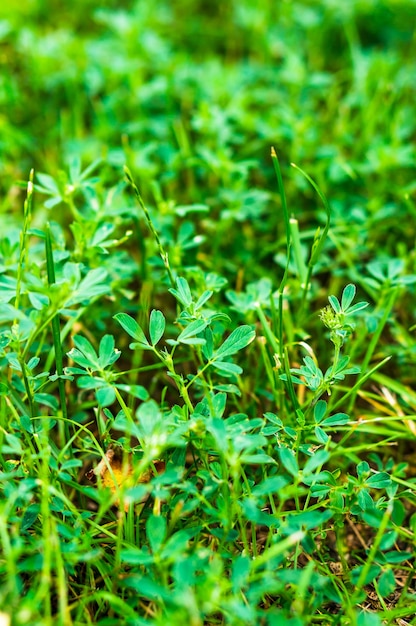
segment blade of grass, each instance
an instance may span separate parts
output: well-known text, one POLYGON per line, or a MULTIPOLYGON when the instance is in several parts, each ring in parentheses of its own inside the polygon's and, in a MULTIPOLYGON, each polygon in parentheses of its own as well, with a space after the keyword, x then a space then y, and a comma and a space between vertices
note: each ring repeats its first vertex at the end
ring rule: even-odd
MULTIPOLYGON (((64 379, 60 378, 64 375, 63 360, 63 355, 60 326, 59 313, 56 313, 51 322, 55 357, 56 370, 58 377, 58 386, 62 415, 65 420, 59 420, 61 447, 63 447, 70 438, 69 426, 67 421, 68 417, 64 379)), ((45 249, 48 283, 49 287, 56 283, 56 279, 52 248, 50 226, 48 221, 45 231, 45 249)))
MULTIPOLYGON (((24 204, 24 212, 23 227, 20 236, 20 251, 17 269, 17 278, 16 293, 14 305, 15 309, 18 310, 20 306, 21 289, 22 285, 23 273, 25 266, 25 261, 27 254, 27 237, 30 226, 33 196, 33 186, 34 172, 33 168, 30 172, 29 179, 27 185, 27 195, 24 204)), ((14 322, 14 325, 18 325, 17 317, 14 322)))
POLYGON ((148 210, 143 200, 139 190, 128 167, 125 164, 124 169, 125 175, 128 182, 132 188, 139 203, 144 213, 149 229, 154 237, 158 247, 159 253, 165 267, 172 287, 175 287, 175 281, 169 261, 168 253, 164 249, 153 223, 148 210))
POLYGON ((350 389, 340 398, 337 401, 334 405, 330 405, 330 410, 332 411, 334 410, 344 403, 346 399, 350 397, 351 395, 356 394, 365 381, 369 379, 373 374, 375 372, 386 364, 392 357, 388 356, 379 363, 377 364, 367 372, 356 382, 354 386, 350 389))
POLYGON ((321 253, 329 231, 331 216, 330 206, 326 197, 319 187, 315 182, 307 173, 294 163, 290 165, 300 172, 312 186, 321 200, 323 204, 326 214, 326 222, 321 235, 319 227, 316 233, 313 242, 310 258, 308 262, 308 269, 303 294, 302 302, 305 303, 306 297, 314 266, 318 260, 321 253))

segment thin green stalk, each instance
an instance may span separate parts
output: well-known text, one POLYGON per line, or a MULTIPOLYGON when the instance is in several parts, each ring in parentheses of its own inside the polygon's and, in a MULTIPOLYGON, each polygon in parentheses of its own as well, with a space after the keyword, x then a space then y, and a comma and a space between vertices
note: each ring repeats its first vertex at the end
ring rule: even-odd
POLYGON ((300 408, 298 400, 296 395, 291 377, 290 366, 287 348, 285 348, 283 358, 283 365, 287 380, 286 383, 288 392, 292 403, 293 409, 297 412, 300 408))
POLYGON ((22 352, 18 329, 19 325, 17 316, 17 312, 20 308, 23 277, 27 255, 27 239, 31 221, 32 204, 33 196, 33 187, 34 171, 33 168, 30 172, 27 188, 27 195, 24 204, 23 228, 20 234, 20 250, 17 271, 16 292, 14 304, 16 315, 13 326, 14 334, 18 342, 18 359, 21 369, 23 381, 26 392, 30 416, 33 418, 36 412, 36 408, 26 369, 24 353, 22 352))
POLYGON ((355 588, 353 595, 351 599, 351 604, 355 604, 359 599, 360 593, 366 582, 367 577, 375 558, 377 552, 386 530, 393 511, 393 504, 390 502, 382 518, 376 535, 372 544, 372 546, 368 555, 357 582, 355 588))
POLYGON ((279 391, 276 387, 276 380, 275 373, 272 367, 269 356, 263 341, 264 337, 261 337, 259 341, 258 341, 262 358, 265 368, 270 387, 272 391, 276 405, 277 407, 279 404, 280 396, 279 391))
POLYGON ((49 484, 50 478, 50 471, 49 467, 50 457, 50 448, 48 442, 48 435, 47 431, 42 431, 39 438, 41 443, 40 446, 42 458, 40 482, 41 486, 40 509, 42 520, 42 539, 43 551, 42 568, 38 592, 39 600, 43 602, 43 614, 46 624, 52 624, 52 585, 53 549, 52 544, 57 538, 53 536, 52 530, 51 517, 49 484))
MULTIPOLYGON (((23 278, 23 273, 25 266, 25 262, 27 254, 27 237, 30 226, 33 195, 33 186, 34 172, 33 168, 30 172, 29 179, 27 186, 27 196, 24 205, 24 213, 23 228, 20 234, 20 251, 17 272, 17 276, 16 293, 14 305, 16 311, 19 309, 20 305, 22 282, 23 278)), ((18 321, 16 317, 13 325, 18 325, 18 321)))
POLYGON ((311 586, 311 580, 314 573, 315 565, 314 561, 312 559, 306 566, 301 569, 297 583, 294 602, 292 602, 291 609, 291 613, 300 617, 304 616, 304 611, 307 597, 311 586))
POLYGON ((22 376, 26 393, 27 399, 29 406, 29 413, 31 418, 35 417, 37 412, 36 405, 28 377, 26 364, 21 356, 19 359, 19 363, 21 368, 22 376))
POLYGON ((305 289, 307 279, 308 275, 308 269, 304 261, 301 246, 299 228, 299 224, 297 219, 292 217, 289 221, 291 233, 291 239, 295 263, 302 288, 305 289))
MULTIPOLYGON (((269 323, 262 309, 260 304, 255 308, 267 342, 273 351, 277 360, 283 365, 284 358, 283 353, 283 317, 282 310, 278 316, 278 330, 280 337, 278 340, 270 327, 269 323)), ((269 371, 270 367, 269 361, 264 346, 260 343, 262 353, 269 379, 271 383, 276 404, 280 412, 282 412, 284 398, 282 381, 279 380, 278 375, 274 376, 274 371, 269 371), (276 389, 276 381, 278 385, 278 389, 276 389)), ((282 302, 282 300, 279 296, 279 306, 282 302)))
POLYGON ((292 329, 291 319, 288 313, 284 318, 283 311, 284 289, 288 278, 290 257, 290 245, 288 248, 285 271, 278 289, 278 331, 277 335, 278 347, 278 353, 280 361, 283 363, 284 359, 284 319, 286 320, 286 333, 289 337, 289 342, 291 341, 292 329))
POLYGON ((362 372, 367 368, 389 316, 395 304, 397 296, 399 295, 399 287, 388 289, 381 294, 375 290, 371 290, 365 285, 366 291, 369 293, 373 300, 377 301, 377 305, 373 313, 373 317, 377 318, 380 313, 376 329, 371 336, 371 340, 369 341, 367 329, 364 327, 360 336, 356 338, 351 351, 351 360, 354 360, 356 354, 362 351, 364 342, 367 346, 362 364, 362 372))
POLYGON ((331 373, 329 377, 329 379, 333 378, 335 376, 337 369, 341 353, 341 343, 337 342, 335 343, 334 344, 334 356, 332 366, 330 371, 331 373))
MULTIPOLYGON (((133 428, 135 423, 131 412, 129 408, 124 401, 123 397, 121 395, 119 390, 114 385, 113 389, 117 399, 120 405, 127 420, 132 428, 133 428)), ((142 448, 143 450, 144 448, 144 442, 139 439, 139 442, 142 448)), ((129 434, 131 433, 126 433, 129 434)))
POLYGON ((281 351, 280 347, 279 342, 276 338, 271 330, 267 319, 262 309, 260 303, 256 308, 257 314, 267 341, 274 352, 280 356, 281 351))
POLYGON ((54 544, 54 548, 56 579, 57 595, 59 610, 59 625, 66 626, 71 626, 72 622, 69 611, 68 604, 68 581, 66 576, 64 560, 58 537, 58 532, 55 519, 52 516, 51 520, 52 528, 52 534, 55 539, 54 544))
MULTIPOLYGON (((116 608, 119 614, 123 616, 123 620, 118 622, 121 623, 125 620, 129 619, 129 620, 137 623, 137 611, 134 609, 118 595, 104 590, 98 590, 91 594, 91 591, 87 590, 84 596, 82 596, 79 602, 83 610, 83 615, 89 605, 94 606, 94 602, 98 604, 102 602, 104 607, 109 607, 116 608)), ((115 618, 113 623, 118 623, 115 618)), ((104 579, 108 578, 104 575, 104 579)), ((107 609, 108 614, 108 608, 107 609)))
POLYGON ((370 362, 381 335, 389 317, 394 305, 399 292, 399 287, 394 287, 388 297, 387 302, 383 306, 383 314, 375 332, 374 333, 368 346, 364 359, 362 363, 362 370, 365 372, 370 362))
POLYGON ((295 164, 291 163, 292 167, 299 171, 308 181, 314 189, 323 203, 326 214, 326 222, 321 235, 320 228, 317 229, 312 246, 311 254, 308 263, 308 270, 304 286, 302 302, 302 307, 304 306, 314 266, 317 262, 321 253, 329 231, 331 216, 330 207, 326 197, 312 178, 308 174, 295 164))
POLYGON ((112 578, 112 592, 117 595, 117 591, 119 584, 119 578, 118 573, 121 568, 121 551, 123 547, 124 539, 125 514, 124 516, 120 510, 117 521, 117 527, 116 540, 114 548, 114 559, 115 561, 113 565, 114 574, 115 574, 112 578))
MULTIPOLYGON (((21 415, 25 415, 24 407, 19 406, 21 413, 20 415, 9 396, 5 396, 5 401, 7 408, 10 413, 10 416, 13 416, 17 423, 21 423, 21 415)), ((38 466, 39 464, 34 443, 34 439, 21 425, 21 431, 23 434, 24 440, 30 451, 33 456, 34 462, 38 466)), ((0 425, 0 429, 6 433, 8 429, 0 425)), ((14 394, 12 393, 10 394, 14 401, 14 394)), ((21 404, 19 401, 19 405, 21 404)))
MULTIPOLYGON (((71 317, 64 325, 60 334, 61 339, 61 343, 63 342, 72 330, 74 326, 87 310, 87 307, 81 307, 76 311, 74 311, 74 317, 71 317)), ((54 354, 52 350, 48 356, 45 363, 45 370, 49 371, 52 366, 54 359, 54 354)), ((52 317, 48 317, 47 324, 48 325, 52 323, 52 318, 55 313, 53 313, 52 317)))
MULTIPOLYGON (((58 386, 62 415, 65 420, 59 421, 59 425, 64 426, 60 433, 61 445, 63 446, 69 440, 70 436, 69 428, 67 419, 68 417, 65 388, 65 384, 62 378, 64 373, 63 360, 63 353, 61 339, 61 334, 59 313, 56 313, 51 322, 55 356, 56 372, 58 376, 58 386)), ((48 283, 50 287, 56 282, 55 271, 52 248, 50 226, 48 221, 45 231, 45 248, 48 283)))
MULTIPOLYGON (((188 388, 192 382, 185 384, 183 379, 181 375, 176 373, 172 356, 173 352, 170 354, 163 354, 156 349, 154 349, 155 355, 164 363, 168 370, 177 387, 179 392, 191 414, 194 412, 194 408, 188 393, 188 388)), ((200 373, 201 375, 206 368, 211 364, 207 363, 202 369, 200 373)))
POLYGON ((278 188, 281 199, 283 213, 286 231, 287 253, 288 258, 289 256, 291 237, 290 220, 288 210, 286 198, 281 171, 279 160, 276 151, 274 147, 271 147, 271 155, 272 161, 278 184, 278 188))
POLYGON ((149 212, 143 200, 139 190, 128 167, 125 164, 124 170, 128 183, 130 184, 143 211, 150 231, 154 237, 158 247, 160 256, 167 272, 172 287, 175 287, 176 283, 170 266, 168 254, 164 249, 150 216, 149 212))
POLYGON ((268 564, 270 560, 286 552, 290 548, 305 538, 305 532, 301 531, 297 531, 284 539, 272 545, 255 559, 252 561, 251 566, 252 572, 268 564))
POLYGON ((4 590, 10 590, 10 593, 17 598, 20 596, 20 589, 17 566, 18 562, 18 556, 19 549, 15 540, 10 535, 10 527, 9 522, 11 513, 10 508, 17 498, 17 489, 16 496, 2 502, 0 512, 0 543, 2 554, 3 570, 6 574, 4 585, 4 590))
POLYGON ((220 461, 222 478, 221 489, 224 503, 226 511, 226 525, 224 527, 228 534, 231 529, 233 525, 231 501, 230 499, 229 476, 229 469, 223 454, 219 454, 220 461))
MULTIPOLYGON (((338 555, 339 555, 343 571, 343 575, 346 576, 349 571, 349 566, 345 556, 345 554, 347 551, 345 532, 344 520, 342 515, 335 516, 335 538, 338 555)), ((349 599, 347 596, 347 602, 349 599)))
POLYGON ((330 410, 332 411, 337 408, 344 403, 347 398, 354 394, 355 399, 356 394, 360 388, 373 374, 375 372, 386 364, 392 357, 388 356, 375 366, 363 375, 354 385, 351 389, 350 389, 340 398, 337 401, 334 405, 330 405, 330 410))

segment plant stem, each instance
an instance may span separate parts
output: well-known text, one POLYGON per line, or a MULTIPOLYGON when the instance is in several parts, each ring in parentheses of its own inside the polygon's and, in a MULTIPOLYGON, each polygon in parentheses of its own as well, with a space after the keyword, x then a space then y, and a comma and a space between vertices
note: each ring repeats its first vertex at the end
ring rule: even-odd
POLYGON ((133 189, 133 190, 144 213, 149 229, 154 237, 158 247, 160 256, 162 260, 166 270, 172 287, 175 287, 175 280, 170 266, 168 254, 164 249, 150 216, 149 212, 143 200, 139 190, 128 167, 125 164, 124 170, 127 180, 133 189))
MULTIPOLYGON (((56 372, 58 376, 58 386, 62 415, 65 420, 58 422, 64 426, 60 434, 62 448, 70 437, 69 427, 67 419, 68 417, 65 388, 65 384, 62 378, 64 373, 63 362, 63 353, 61 339, 59 313, 57 312, 51 320, 55 356, 56 372)), ((56 283, 55 271, 52 248, 50 226, 48 221, 45 231, 45 248, 47 269, 48 283, 50 287, 56 283)))

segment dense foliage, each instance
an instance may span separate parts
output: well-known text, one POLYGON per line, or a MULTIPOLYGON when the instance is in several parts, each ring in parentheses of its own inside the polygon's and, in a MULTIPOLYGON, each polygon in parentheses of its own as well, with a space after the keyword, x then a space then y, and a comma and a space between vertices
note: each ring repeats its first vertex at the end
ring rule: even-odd
POLYGON ((0 162, 1 168, 0 315, 0 625, 113 625, 267 626, 416 624, 415 553, 415 281, 415 0, 296 0, 158 1, 103 1, 9 0, 0 7, 0 162))

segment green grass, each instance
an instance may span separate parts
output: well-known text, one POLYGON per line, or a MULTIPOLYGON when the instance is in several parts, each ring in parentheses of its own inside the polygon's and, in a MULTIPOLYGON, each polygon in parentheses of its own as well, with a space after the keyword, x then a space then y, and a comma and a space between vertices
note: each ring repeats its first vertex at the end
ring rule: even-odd
POLYGON ((0 190, 0 624, 6 626, 156 625, 225 626, 371 626, 416 624, 415 553, 416 493, 414 449, 416 436, 415 346, 415 161, 414 0, 291 1, 162 2, 29 1, 23 4, 11 0, 0 7, 0 190))

